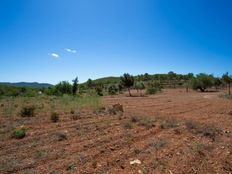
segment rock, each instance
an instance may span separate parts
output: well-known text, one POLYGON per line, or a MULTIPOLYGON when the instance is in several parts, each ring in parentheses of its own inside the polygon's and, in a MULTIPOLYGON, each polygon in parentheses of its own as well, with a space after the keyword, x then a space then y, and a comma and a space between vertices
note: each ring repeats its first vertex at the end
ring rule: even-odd
POLYGON ((141 164, 141 161, 137 159, 136 160, 130 161, 130 165, 141 164))

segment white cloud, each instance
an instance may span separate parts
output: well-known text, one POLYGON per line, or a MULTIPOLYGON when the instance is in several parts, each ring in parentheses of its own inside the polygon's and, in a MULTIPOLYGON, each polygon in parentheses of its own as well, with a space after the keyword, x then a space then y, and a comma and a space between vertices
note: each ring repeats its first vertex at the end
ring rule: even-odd
POLYGON ((59 58, 60 56, 58 54, 54 53, 49 53, 49 55, 55 58, 59 58))
POLYGON ((65 48, 64 50, 71 53, 76 53, 78 51, 70 49, 69 48, 65 48))

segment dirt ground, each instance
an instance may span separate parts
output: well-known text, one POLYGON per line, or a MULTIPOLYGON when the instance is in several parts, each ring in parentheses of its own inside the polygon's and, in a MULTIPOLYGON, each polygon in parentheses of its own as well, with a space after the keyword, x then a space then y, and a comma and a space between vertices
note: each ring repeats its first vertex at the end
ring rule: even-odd
POLYGON ((47 113, 42 113, 38 116, 27 118, 23 118, 19 116, 9 117, 0 116, 0 174, 11 173, 24 174, 42 174, 81 173, 90 174, 94 173, 101 174, 131 174, 135 173, 144 174, 148 173, 161 174, 232 174, 232 100, 219 97, 220 92, 216 92, 200 93, 192 91, 188 93, 181 89, 174 90, 165 90, 158 94, 146 97, 125 97, 125 95, 102 98, 105 107, 108 108, 117 103, 123 104, 124 109, 124 113, 114 111, 102 108, 94 111, 88 110, 83 110, 78 117, 78 119, 73 120, 73 114, 69 113, 62 113, 61 120, 57 123, 52 123, 47 113), (10 131, 12 127, 23 125, 28 129, 28 134, 22 139, 14 139, 10 138, 10 131))

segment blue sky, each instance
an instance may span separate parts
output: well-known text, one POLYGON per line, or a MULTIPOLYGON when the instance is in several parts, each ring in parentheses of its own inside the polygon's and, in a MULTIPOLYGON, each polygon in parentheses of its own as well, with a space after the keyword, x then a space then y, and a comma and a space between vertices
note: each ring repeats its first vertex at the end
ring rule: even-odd
POLYGON ((16 82, 23 81, 31 82, 33 81, 55 83, 64 80, 71 80, 78 76, 81 83, 89 78, 93 79, 106 76, 118 76, 126 72, 133 74, 150 73, 165 73, 172 71, 179 73, 186 73, 190 72, 197 73, 204 72, 219 75, 227 71, 232 72, 232 0, 226 0, 36 0, 0 0, 0 81, 16 82))

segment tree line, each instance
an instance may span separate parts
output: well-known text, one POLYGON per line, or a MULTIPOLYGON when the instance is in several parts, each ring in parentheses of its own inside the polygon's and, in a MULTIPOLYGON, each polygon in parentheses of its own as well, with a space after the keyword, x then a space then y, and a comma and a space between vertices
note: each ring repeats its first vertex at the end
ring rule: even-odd
POLYGON ((135 89, 141 96, 144 89, 147 94, 154 94, 157 92, 162 90, 162 88, 168 88, 185 87, 187 93, 191 89, 203 92, 214 89, 215 90, 227 86, 228 90, 228 94, 231 95, 230 87, 232 82, 232 76, 228 73, 223 74, 221 77, 215 77, 211 74, 202 73, 195 75, 191 73, 184 75, 175 73, 171 71, 166 74, 157 74, 151 75, 147 73, 135 76, 126 73, 119 77, 113 77, 105 78, 94 80, 88 79, 85 83, 79 84, 78 77, 77 77, 70 83, 67 81, 63 81, 59 83, 52 87, 39 89, 33 89, 22 87, 18 87, 0 86, 0 96, 34 96, 39 93, 43 93, 49 95, 61 95, 65 94, 72 95, 97 95, 101 96, 106 95, 113 95, 123 93, 126 89, 131 97, 131 89, 135 89))

